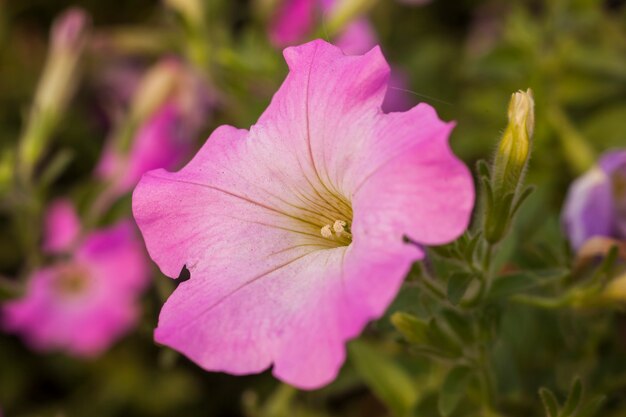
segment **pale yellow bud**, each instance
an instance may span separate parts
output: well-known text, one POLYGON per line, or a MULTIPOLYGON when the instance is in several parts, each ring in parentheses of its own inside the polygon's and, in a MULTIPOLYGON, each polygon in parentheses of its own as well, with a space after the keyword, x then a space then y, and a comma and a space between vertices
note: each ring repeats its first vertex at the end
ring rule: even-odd
POLYGON ((604 289, 603 294, 608 300, 626 302, 626 273, 609 282, 604 289))
POLYGON ((165 0, 165 4, 172 9, 176 11, 182 15, 186 20, 195 26, 200 25, 202 21, 204 12, 203 4, 201 0, 165 0))
POLYGON ((375 0, 339 0, 335 1, 331 10, 325 18, 325 29, 331 36, 335 36, 343 30, 345 26, 359 16, 364 14, 375 4, 375 0))
POLYGON ((151 115, 155 110, 165 102, 176 89, 181 70, 180 64, 175 61, 169 60, 160 63, 153 67, 144 78, 138 88, 132 100, 131 107, 131 119, 137 122, 141 122, 151 115))
POLYGON ((526 92, 520 91, 513 94, 509 103, 508 112, 509 123, 499 144, 494 163, 494 191, 503 193, 514 192, 522 179, 525 168, 529 159, 534 127, 534 102, 531 90, 529 88, 526 92))

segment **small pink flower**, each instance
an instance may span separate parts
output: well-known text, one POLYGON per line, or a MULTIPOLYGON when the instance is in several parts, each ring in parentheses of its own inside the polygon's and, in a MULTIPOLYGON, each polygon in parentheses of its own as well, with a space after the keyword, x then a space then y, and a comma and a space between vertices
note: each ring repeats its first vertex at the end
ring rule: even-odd
POLYGON ((188 157, 196 137, 207 121, 207 109, 213 105, 208 88, 202 80, 188 68, 174 59, 163 60, 159 65, 168 66, 175 75, 176 85, 172 93, 144 122, 138 129, 128 152, 121 152, 114 148, 118 145, 112 141, 107 143, 95 172, 99 178, 114 182, 114 195, 119 196, 131 190, 146 171, 159 168, 171 169, 178 168, 183 160, 188 157))
POLYGON ((294 44, 299 42, 313 30, 319 0, 285 0, 278 8, 270 24, 269 33, 269 37, 273 44, 280 47, 294 44))
POLYGON ((67 200, 61 199, 52 203, 47 211, 44 223, 44 235, 43 250, 49 253, 58 253, 68 251, 78 238, 80 231, 80 221, 71 202, 67 200))
POLYGON ((114 178, 118 194, 122 194, 132 189, 137 184, 143 173, 156 168, 166 168, 170 169, 176 167, 181 163, 184 156, 188 155, 191 149, 192 141, 184 124, 184 117, 176 104, 168 103, 163 106, 138 130, 129 155, 121 155, 110 148, 106 149, 96 171, 100 178, 114 178))
MULTIPOLYGON (((90 233, 82 240, 78 241, 70 257, 57 260, 51 265, 35 271, 29 279, 25 296, 21 299, 6 303, 2 309, 2 325, 6 330, 20 334, 33 349, 45 351, 50 350, 61 350, 73 355, 86 357, 100 354, 134 325, 138 316, 137 298, 146 286, 148 278, 148 269, 141 245, 136 237, 132 223, 124 221, 112 227, 90 233)), ((67 212, 67 203, 55 203, 48 218, 46 233, 60 232, 65 236, 73 235, 75 224, 69 218, 76 218, 76 214, 67 212), (62 231, 69 225, 69 232, 62 231)), ((70 240, 63 240, 64 245, 49 244, 48 249, 67 249, 70 240)), ((47 241, 52 242, 48 234, 47 241)))
POLYGON ((70 8, 64 12, 55 20, 51 31, 52 43, 53 48, 62 49, 73 51, 81 47, 85 40, 85 36, 90 23, 90 17, 85 11, 79 8, 70 8))
POLYGON ((378 47, 362 56, 345 56, 338 48, 319 40, 284 51, 291 72, 257 123, 248 131, 223 125, 214 132, 192 161, 176 174, 157 169, 144 175, 133 194, 133 211, 150 254, 165 274, 176 278, 186 265, 192 277, 179 285, 163 307, 155 334, 156 341, 178 350, 207 370, 244 374, 259 372, 273 365, 274 376, 303 389, 317 388, 333 380, 345 358, 345 341, 357 336, 370 320, 380 317, 396 294, 412 263, 424 257, 423 249, 402 242, 405 235, 422 245, 446 244, 466 230, 474 200, 473 182, 467 168, 452 154, 447 141, 454 124, 441 122, 432 108, 424 103, 404 113, 384 114, 381 109, 390 70, 378 47))
MULTIPOLYGON (((336 0, 286 0, 281 6, 270 26, 270 40, 277 46, 281 47, 295 44, 305 39, 313 31, 316 12, 321 15, 326 15, 331 12, 336 0)), ((361 17, 348 24, 336 38, 334 42, 346 55, 363 55, 378 44, 378 35, 367 18, 361 17)), ((410 108, 414 103, 407 90, 408 81, 406 76, 399 68, 393 68, 390 77, 390 87, 383 103, 383 110, 387 112, 398 111, 404 111, 410 108)))

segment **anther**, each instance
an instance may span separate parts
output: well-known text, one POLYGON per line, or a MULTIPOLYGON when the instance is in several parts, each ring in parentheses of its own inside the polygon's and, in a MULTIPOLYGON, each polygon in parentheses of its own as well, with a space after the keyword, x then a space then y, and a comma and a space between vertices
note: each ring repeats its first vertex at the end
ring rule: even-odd
POLYGON ((341 235, 344 231, 345 233, 345 227, 347 224, 345 221, 341 220, 336 220, 333 225, 333 230, 338 234, 336 235, 341 235))
POLYGON ((331 226, 328 224, 324 226, 320 230, 322 237, 327 238, 331 238, 332 236, 331 226))

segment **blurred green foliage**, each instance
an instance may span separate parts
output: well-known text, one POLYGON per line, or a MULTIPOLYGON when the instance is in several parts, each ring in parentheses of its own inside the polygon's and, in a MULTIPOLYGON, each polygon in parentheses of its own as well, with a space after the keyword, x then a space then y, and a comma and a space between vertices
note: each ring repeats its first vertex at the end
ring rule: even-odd
MULTIPOLYGON (((606 394, 602 417, 626 416, 626 316, 611 308, 566 308, 545 310, 515 295, 556 297, 586 277, 570 273, 573 258, 559 228, 559 212, 568 184, 605 150, 626 145, 626 1, 577 0, 435 0, 426 6, 410 7, 391 0, 379 0, 368 13, 378 33, 385 57, 409 76, 411 100, 430 102, 444 120, 457 120, 451 146, 471 167, 479 158, 489 159, 505 126, 510 92, 531 87, 535 95, 536 121, 533 151, 526 182, 538 186, 521 210, 508 237, 494 251, 488 271, 496 277, 480 306, 463 305, 463 297, 480 278, 465 271, 466 261, 447 251, 468 251, 469 239, 433 252, 428 264, 414 270, 386 316, 369 326, 363 338, 349 347, 350 359, 334 384, 315 392, 298 392, 277 382, 268 374, 240 377, 205 372, 176 353, 154 345, 151 336, 162 301, 173 285, 155 272, 154 286, 145 297, 142 325, 98 360, 82 361, 59 354, 37 354, 29 351, 17 337, 0 334, 0 408, 9 416, 244 416, 251 417, 396 416, 564 416, 552 397, 564 398, 576 376, 582 377, 588 392, 578 408, 593 407, 593 395, 606 394), (423 287, 424 273, 435 276, 434 288, 423 287)), ((159 2, 140 0, 122 2, 39 0, 0 2, 0 193, 11 186, 11 163, 45 59, 49 26, 55 16, 70 5, 80 5, 93 16, 94 33, 83 60, 83 79, 44 155, 43 167, 63 151, 66 165, 57 178, 35 192, 41 203, 71 191, 73 199, 88 205, 90 194, 98 193, 91 176, 110 128, 104 119, 99 81, 108 67, 126 59, 145 66, 166 55, 182 55, 211 79, 218 103, 206 133, 224 123, 246 128, 258 118, 287 72, 280 52, 268 44, 265 21, 256 4, 243 0, 206 0, 200 25, 159 2)), ((10 216, 4 216, 11 202, 4 198, 0 205, 0 275, 3 290, 28 268, 27 255, 10 216)), ((129 196, 122 199, 104 221, 130 215, 129 196)), ((27 223, 21 231, 39 239, 38 223, 27 223)))

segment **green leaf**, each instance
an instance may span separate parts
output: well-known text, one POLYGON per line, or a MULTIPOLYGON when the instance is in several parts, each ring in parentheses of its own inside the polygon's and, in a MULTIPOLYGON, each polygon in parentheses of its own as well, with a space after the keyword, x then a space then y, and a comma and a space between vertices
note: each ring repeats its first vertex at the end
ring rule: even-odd
POLYGON ((471 373, 471 369, 461 366, 455 368, 447 375, 440 392, 438 400, 438 408, 441 415, 445 417, 450 416, 455 409, 465 393, 465 390, 469 381, 469 377, 471 373))
POLYGON ((587 404, 582 407, 576 415, 576 417, 592 417, 596 415, 599 410, 603 405, 607 397, 603 395, 599 395, 587 402, 587 404))
POLYGON ((494 201, 493 190, 490 181, 486 178, 483 177, 481 183, 483 187, 483 192, 484 190, 486 200, 485 201, 486 204, 485 207, 486 216, 488 217, 491 212, 492 212, 493 208, 494 201))
POLYGON ((432 346, 442 350, 454 357, 459 357, 462 353, 462 348, 459 344, 459 341, 452 335, 448 333, 444 327, 442 327, 441 321, 433 317, 428 324, 428 338, 432 346))
POLYGON ((491 177, 490 169, 488 164, 483 158, 476 163, 476 169, 479 175, 479 177, 483 178, 488 179, 491 177))
POLYGON ((495 299, 507 297, 515 294, 526 291, 539 286, 547 284, 562 278, 569 274, 568 269, 558 268, 553 268, 549 269, 536 271, 530 271, 514 273, 498 277, 494 281, 489 294, 489 299, 495 299))
POLYGON ((555 396, 552 391, 542 386, 539 391, 540 396, 546 413, 546 417, 558 417, 558 411, 559 407, 558 402, 555 396))
POLYGON ((54 182, 63 172, 67 167, 74 157, 74 153, 72 151, 67 149, 63 149, 55 154, 50 162, 46 166, 44 170, 39 179, 39 184, 42 188, 48 186, 54 182))
POLYGON ((424 344, 428 343, 428 324, 424 321, 408 313, 400 312, 396 312, 391 317, 391 321, 395 328, 404 336, 406 340, 413 344, 424 344))
POLYGON ((451 309, 444 309, 441 313, 451 330, 462 340, 464 344, 471 345, 474 341, 474 335, 472 331, 472 327, 466 318, 457 312, 451 309))
POLYGON ((583 391, 581 379, 577 377, 574 381, 571 388, 564 406, 559 415, 561 417, 573 417, 575 412, 580 404, 582 397, 583 391))
POLYGON ((515 203, 511 212, 511 216, 515 215, 525 200, 534 192, 536 188, 533 186, 527 186, 520 195, 515 203))
POLYGON ((475 236, 474 235, 465 248, 463 255, 464 255, 466 261, 471 264, 474 258, 474 254, 476 250, 477 245, 480 240, 481 234, 481 232, 477 232, 475 236))
POLYGON ((363 341, 353 341, 349 346, 349 352, 351 363, 375 396, 388 407, 394 416, 399 417, 408 416, 418 400, 417 390, 409 375, 382 351, 375 349, 363 341))
POLYGON ((472 281, 474 277, 474 274, 467 272, 462 271, 460 272, 456 272, 451 275, 448 281, 447 296, 450 302, 454 304, 458 304, 463 297, 466 292, 469 285, 472 281))

